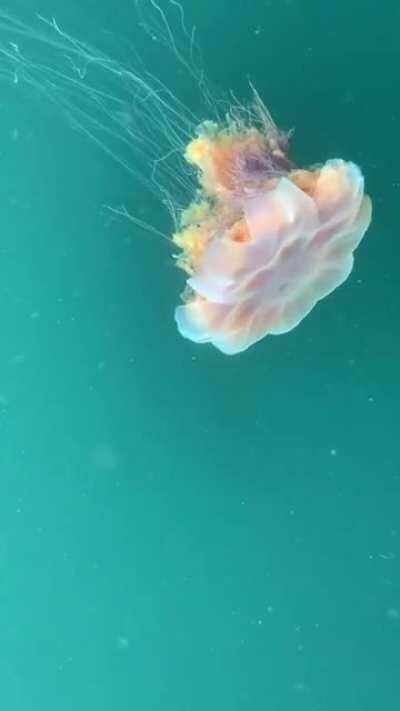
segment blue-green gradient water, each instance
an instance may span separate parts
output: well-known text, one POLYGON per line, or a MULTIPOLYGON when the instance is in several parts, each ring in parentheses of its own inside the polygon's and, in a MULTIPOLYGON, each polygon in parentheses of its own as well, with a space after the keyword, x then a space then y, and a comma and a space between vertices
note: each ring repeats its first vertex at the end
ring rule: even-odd
MULTIPOLYGON (((268 338, 241 355, 230 358, 179 337, 172 316, 184 283, 165 243, 106 210, 104 205, 121 205, 168 232, 172 227, 160 205, 118 164, 69 124, 62 112, 22 82, 13 85, 0 58, 1 253, 0 430, 0 698, 3 711, 396 711, 400 706, 400 622, 399 287, 400 105, 398 87, 400 8, 394 1, 253 0, 249 2, 183 0, 187 26, 195 24, 206 70, 213 83, 246 98, 250 78, 282 127, 296 127, 292 155, 301 166, 339 156, 361 164, 374 206, 373 223, 356 254, 355 268, 348 282, 323 302, 289 335, 268 338)), ((72 35, 93 43, 126 41, 141 54, 151 42, 138 23, 134 3, 109 0, 21 0, 5 10, 36 28, 35 12, 54 18, 72 35)), ((178 95, 183 77, 160 47, 150 49, 151 73, 164 76, 178 95)), ((39 63, 41 47, 28 47, 39 63)))

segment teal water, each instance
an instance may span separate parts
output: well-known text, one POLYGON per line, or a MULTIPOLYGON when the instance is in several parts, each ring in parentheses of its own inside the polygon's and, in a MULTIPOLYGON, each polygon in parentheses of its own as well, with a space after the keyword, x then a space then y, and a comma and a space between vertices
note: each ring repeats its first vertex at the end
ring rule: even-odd
MULTIPOLYGON (((398 42, 400 11, 396 3, 292 1, 184 3, 187 24, 194 24, 208 74, 215 84, 245 96, 249 76, 283 127, 295 126, 294 157, 302 165, 338 156, 360 163, 374 204, 374 221, 356 254, 355 269, 348 282, 320 304, 298 328, 285 336, 269 338, 233 359, 180 338, 172 317, 183 282, 163 241, 112 215, 104 206, 125 204, 133 213, 139 204, 144 218, 169 231, 168 217, 127 171, 70 126, 61 112, 27 86, 12 83, 0 58, 1 251, 0 496, 0 693, 4 711, 109 711, 116 708, 146 711, 394 711, 400 707, 400 605, 399 306, 398 242, 399 156, 398 42)), ((141 54, 149 44, 131 4, 116 9, 113 1, 36 0, 35 11, 53 17, 72 34, 95 44, 105 36, 126 38, 141 54)), ((150 51, 151 71, 168 77, 175 92, 184 79, 158 51, 150 51)), ((30 0, 9 8, 13 15, 36 27, 30 0)))

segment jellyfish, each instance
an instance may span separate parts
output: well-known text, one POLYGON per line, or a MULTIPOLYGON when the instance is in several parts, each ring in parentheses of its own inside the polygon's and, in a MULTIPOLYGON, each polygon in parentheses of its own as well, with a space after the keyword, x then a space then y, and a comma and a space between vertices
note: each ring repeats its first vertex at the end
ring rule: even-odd
POLYGON ((317 167, 307 170, 295 168, 288 156, 289 135, 279 131, 255 89, 251 112, 245 118, 228 116, 226 124, 204 123, 186 149, 186 160, 197 168, 200 187, 197 197, 182 214, 180 229, 173 236, 174 243, 181 249, 176 262, 188 275, 182 302, 174 312, 179 333, 197 343, 210 343, 227 356, 240 353, 268 335, 283 334, 295 328, 317 303, 343 283, 352 271, 354 251, 368 228, 371 218, 371 201, 364 193, 364 180, 359 167, 354 163, 340 159, 332 159, 317 167))
POLYGON ((17 88, 22 84, 52 102, 78 131, 82 132, 133 175, 136 193, 141 186, 157 197, 168 210, 173 225, 169 235, 155 222, 149 222, 138 209, 110 208, 114 213, 126 216, 138 227, 165 238, 172 250, 172 258, 186 278, 180 304, 175 307, 175 320, 179 334, 197 344, 209 343, 225 355, 238 354, 269 335, 284 334, 296 327, 319 301, 345 282, 353 268, 353 254, 371 222, 371 200, 364 193, 364 178, 356 163, 337 158, 307 169, 298 168, 288 155, 292 132, 279 130, 256 89, 250 84, 250 100, 242 103, 231 94, 215 99, 197 52, 194 30, 188 31, 182 7, 176 0, 160 5, 154 0, 134 0, 140 27, 171 54, 189 81, 189 94, 194 86, 202 100, 190 109, 162 78, 149 70, 133 45, 128 45, 129 61, 120 60, 67 34, 54 19, 41 18, 38 30, 2 11, 0 15, 0 78, 9 77, 17 88), (178 25, 189 49, 184 53, 167 15, 167 7, 178 13, 178 25), (41 47, 36 59, 31 55, 34 46, 41 47))

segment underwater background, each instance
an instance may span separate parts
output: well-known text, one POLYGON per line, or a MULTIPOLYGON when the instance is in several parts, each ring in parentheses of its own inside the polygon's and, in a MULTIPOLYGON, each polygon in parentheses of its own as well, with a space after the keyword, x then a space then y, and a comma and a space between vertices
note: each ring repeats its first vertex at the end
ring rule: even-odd
MULTIPOLYGON (((32 88, 14 84, 4 57, 0 57, 1 252, 0 443, 0 698, 4 711, 109 711, 114 708, 147 711, 370 711, 400 708, 400 648, 399 259, 399 97, 398 86, 400 7, 396 2, 295 0, 184 2, 186 24, 195 26, 206 70, 213 83, 247 99, 249 77, 282 127, 296 127, 292 154, 300 166, 340 156, 361 165, 374 206, 373 223, 357 251, 353 275, 288 335, 267 338, 240 356, 226 357, 210 346, 197 346, 179 337, 172 316, 184 283, 166 242, 105 210, 104 205, 123 205, 169 232, 168 215, 123 168, 68 124, 61 112, 32 88)), ((150 45, 131 2, 108 0, 21 0, 1 9, 37 28, 35 13, 54 18, 72 35, 97 45, 105 32, 127 38, 140 55, 150 45)), ((151 72, 168 74, 170 88, 179 93, 180 75, 158 47, 150 56, 151 72)))

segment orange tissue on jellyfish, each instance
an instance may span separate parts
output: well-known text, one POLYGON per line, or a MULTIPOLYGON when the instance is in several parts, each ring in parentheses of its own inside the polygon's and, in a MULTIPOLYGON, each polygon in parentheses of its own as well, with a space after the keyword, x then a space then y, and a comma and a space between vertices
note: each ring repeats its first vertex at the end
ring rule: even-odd
POLYGON ((180 334, 197 343, 210 343, 225 354, 232 355, 242 352, 269 334, 283 334, 296 327, 318 302, 346 280, 353 267, 353 253, 371 222, 371 201, 364 193, 364 179, 358 165, 341 159, 331 159, 320 167, 306 170, 295 168, 288 156, 289 135, 279 131, 255 91, 254 108, 258 119, 256 128, 243 120, 228 119, 224 127, 207 121, 198 128, 198 135, 186 148, 185 159, 197 168, 200 187, 199 195, 182 214, 180 228, 173 236, 173 241, 181 250, 176 262, 187 274, 186 288, 183 294, 184 303, 176 308, 175 317, 180 334))

